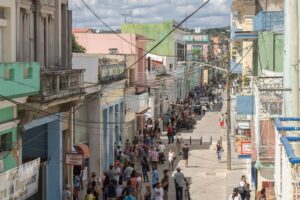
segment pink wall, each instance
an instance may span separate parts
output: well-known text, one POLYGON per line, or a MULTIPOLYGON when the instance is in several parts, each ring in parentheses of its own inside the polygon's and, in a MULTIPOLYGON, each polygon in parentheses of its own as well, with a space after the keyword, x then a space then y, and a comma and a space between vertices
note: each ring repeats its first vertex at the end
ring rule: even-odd
MULTIPOLYGON (((147 39, 145 37, 134 34, 119 34, 119 36, 115 34, 108 34, 86 33, 74 33, 77 42, 81 45, 86 48, 86 54, 110 54, 109 48, 118 48, 118 54, 136 55, 136 61, 141 57, 142 57, 145 52, 142 50, 146 48, 147 39), (123 40, 129 41, 127 42, 123 40), (121 36, 122 38, 118 37, 121 36)), ((142 58, 135 66, 135 79, 139 83, 145 83, 146 79, 146 57, 142 58)))

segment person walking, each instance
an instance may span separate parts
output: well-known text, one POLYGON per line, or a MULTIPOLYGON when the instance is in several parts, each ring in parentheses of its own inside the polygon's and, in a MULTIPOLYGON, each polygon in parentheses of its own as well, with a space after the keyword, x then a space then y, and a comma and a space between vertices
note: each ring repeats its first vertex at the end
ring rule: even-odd
POLYGON ((242 200, 240 195, 238 191, 238 188, 234 188, 233 193, 229 196, 229 200, 242 200))
POLYGON ((117 196, 116 189, 116 185, 114 184, 113 183, 111 179, 110 178, 108 182, 110 182, 106 185, 105 190, 107 200, 115 200, 117 196))
POLYGON ((174 161, 176 157, 175 153, 171 148, 169 151, 168 158, 169 166, 169 170, 173 169, 172 170, 173 172, 174 165, 174 161))
POLYGON ((223 148, 220 141, 218 141, 216 145, 217 158, 219 162, 221 162, 221 158, 223 150, 223 148))
POLYGON ((163 200, 168 200, 168 196, 169 182, 169 176, 168 174, 169 170, 165 169, 163 172, 164 177, 163 178, 161 181, 162 189, 163 187, 164 193, 163 200))
POLYGON ((178 154, 179 155, 183 154, 182 153, 181 149, 182 151, 182 148, 183 140, 180 133, 179 132, 176 136, 176 143, 178 154))
POLYGON ((266 200, 266 192, 265 188, 262 188, 260 192, 259 191, 257 200, 266 200))
POLYGON ((247 195, 247 191, 246 188, 248 184, 246 180, 246 176, 244 174, 241 178, 241 180, 239 184, 238 191, 239 189, 239 193, 240 195, 242 200, 246 200, 245 199, 247 195))
POLYGON ((152 171, 152 184, 153 190, 156 186, 156 185, 159 181, 159 174, 157 170, 156 166, 153 166, 152 171))
POLYGON ((71 185, 67 184, 64 191, 63 192, 63 200, 72 200, 72 198, 71 185))
POLYGON ((174 130, 172 126, 170 125, 172 124, 169 124, 167 130, 168 140, 168 144, 174 143, 174 130))
POLYGON ((185 181, 187 184, 187 181, 184 176, 185 175, 181 172, 181 168, 179 167, 176 169, 177 171, 174 176, 175 187, 176 193, 176 200, 183 200, 183 189, 185 181))
POLYGON ((127 167, 125 169, 124 173, 126 180, 127 181, 131 179, 131 175, 134 169, 133 168, 131 163, 129 162, 127 167))
POLYGON ((185 167, 188 168, 188 162, 189 148, 187 142, 182 149, 183 157, 184 162, 185 160, 185 167))
POLYGON ((151 200, 151 186, 150 185, 146 185, 146 191, 144 195, 144 200, 151 200))
POLYGON ((124 200, 137 200, 135 196, 134 195, 134 189, 133 188, 129 188, 128 190, 128 194, 125 196, 124 200))
POLYGON ((224 128, 224 114, 222 113, 219 119, 219 124, 221 128, 224 128))
POLYGON ((155 148, 153 148, 151 152, 151 153, 150 157, 152 166, 158 167, 157 166, 157 164, 159 160, 159 154, 155 148))
POLYGON ((163 199, 164 193, 164 191, 162 187, 161 188, 161 184, 159 181, 154 189, 154 200, 165 200, 163 199))
POLYGON ((148 170, 149 172, 150 170, 149 164, 146 157, 143 157, 143 159, 141 163, 143 176, 144 182, 149 182, 148 174, 148 170))
POLYGON ((87 195, 85 196, 85 200, 96 200, 95 196, 94 195, 91 190, 91 189, 88 188, 87 191, 87 195))

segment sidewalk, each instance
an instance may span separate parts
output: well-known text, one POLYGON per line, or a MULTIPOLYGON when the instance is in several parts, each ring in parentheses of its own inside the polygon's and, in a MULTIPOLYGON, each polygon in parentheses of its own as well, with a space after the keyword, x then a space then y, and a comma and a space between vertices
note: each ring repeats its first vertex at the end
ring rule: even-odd
MULTIPOLYGON (((180 160, 175 168, 178 166, 182 168, 182 171, 192 182, 190 190, 191 196, 193 200, 202 199, 219 199, 217 200, 228 199, 234 188, 238 186, 240 179, 242 175, 247 175, 247 164, 245 160, 238 159, 238 156, 234 150, 233 137, 231 143, 232 151, 232 170, 228 172, 227 167, 226 159, 227 150, 226 129, 220 128, 218 120, 221 114, 222 113, 207 113, 197 124, 194 130, 190 132, 181 131, 181 134, 187 143, 192 136, 192 142, 196 144, 195 139, 199 140, 202 135, 204 141, 208 141, 211 136, 212 138, 212 144, 209 149, 192 148, 190 152, 189 168, 184 168, 184 161, 180 160), (218 162, 216 152, 214 148, 221 136, 224 150, 221 163, 218 162)), ((174 191, 170 190, 169 193, 169 198, 175 197, 174 191)), ((225 105, 222 110, 225 114, 225 105)), ((176 172, 172 172, 172 176, 176 172)), ((172 189, 174 186, 170 185, 172 189)))

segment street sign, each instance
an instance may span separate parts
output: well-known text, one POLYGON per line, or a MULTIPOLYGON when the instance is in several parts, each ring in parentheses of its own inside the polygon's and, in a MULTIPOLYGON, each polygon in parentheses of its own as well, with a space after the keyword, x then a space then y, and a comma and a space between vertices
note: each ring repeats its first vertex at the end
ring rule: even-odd
POLYGON ((241 155, 251 155, 252 151, 252 147, 251 142, 241 142, 241 155))
POLYGON ((65 162, 68 165, 82 165, 83 163, 84 158, 82 154, 74 153, 66 153, 65 162))

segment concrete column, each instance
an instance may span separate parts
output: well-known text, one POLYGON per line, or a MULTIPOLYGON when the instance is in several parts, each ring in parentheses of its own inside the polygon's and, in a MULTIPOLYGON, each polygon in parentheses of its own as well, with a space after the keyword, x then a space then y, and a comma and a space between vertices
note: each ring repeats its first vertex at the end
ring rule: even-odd
POLYGON ((59 92, 60 88, 59 89, 60 80, 60 76, 58 75, 54 78, 56 78, 56 92, 59 92))
POLYGON ((28 62, 29 60, 29 28, 30 30, 28 16, 27 9, 23 14, 23 18, 24 22, 23 20, 24 25, 23 23, 24 28, 23 33, 24 35, 23 40, 24 38, 23 43, 24 47, 23 48, 23 61, 24 61, 28 62))
POLYGON ((45 68, 44 57, 44 18, 40 12, 36 12, 36 43, 35 41, 36 49, 36 61, 40 63, 42 68, 45 68))
POLYGON ((44 60, 46 68, 49 68, 49 34, 50 36, 49 31, 49 16, 47 15, 46 14, 44 22, 45 24, 45 33, 44 38, 45 36, 44 41, 45 41, 44 46, 45 44, 44 52, 45 56, 44 54, 44 60))
POLYGON ((53 45, 54 43, 54 50, 55 48, 54 55, 54 63, 58 65, 62 64, 61 63, 61 0, 56 0, 55 14, 54 21, 54 37, 55 39, 53 45))
POLYGON ((49 41, 50 39, 49 46, 49 63, 50 65, 54 65, 55 63, 54 56, 55 52, 54 41, 55 43, 54 32, 54 17, 52 14, 49 19, 50 24, 49 25, 49 32, 50 30, 49 38, 50 36, 49 41))
POLYGON ((20 61, 20 57, 21 51, 20 52, 21 47, 20 49, 21 39, 21 30, 20 13, 20 5, 19 1, 16 1, 16 60, 19 61, 20 61))
POLYGON ((28 15, 28 20, 29 26, 27 27, 29 27, 28 31, 29 47, 29 61, 34 61, 35 59, 34 41, 34 16, 31 11, 32 10, 29 10, 27 11, 28 15))

